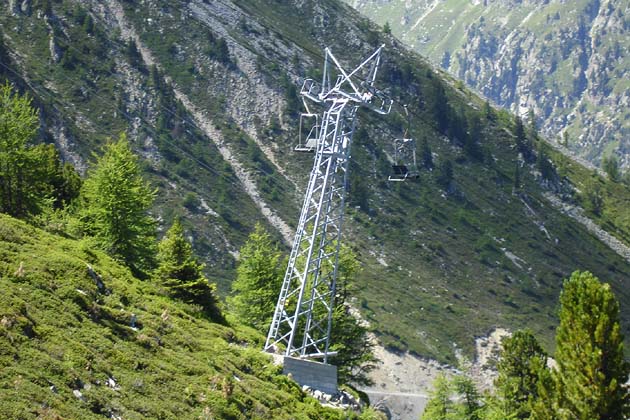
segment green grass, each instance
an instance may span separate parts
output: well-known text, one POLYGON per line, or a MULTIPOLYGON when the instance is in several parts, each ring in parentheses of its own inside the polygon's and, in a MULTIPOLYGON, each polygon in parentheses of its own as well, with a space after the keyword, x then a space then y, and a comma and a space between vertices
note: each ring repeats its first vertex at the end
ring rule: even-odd
POLYGON ((203 317, 200 308, 172 301, 154 284, 134 278, 129 271, 99 251, 92 250, 86 242, 78 242, 51 235, 6 216, 0 215, 0 398, 0 417, 8 419, 63 418, 87 419, 120 416, 127 419, 270 418, 332 419, 348 417, 343 412, 322 407, 285 376, 260 349, 264 337, 236 322, 229 326, 219 325, 203 317), (100 276, 103 285, 99 288, 89 272, 88 265, 100 276))

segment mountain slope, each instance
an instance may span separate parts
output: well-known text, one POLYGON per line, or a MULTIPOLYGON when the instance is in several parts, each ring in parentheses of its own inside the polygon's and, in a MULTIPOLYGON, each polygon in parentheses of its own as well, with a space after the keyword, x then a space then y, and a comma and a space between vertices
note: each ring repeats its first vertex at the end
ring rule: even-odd
POLYGON ((264 337, 245 327, 219 325, 205 318, 199 307, 176 302, 166 297, 166 293, 150 282, 137 280, 123 267, 99 251, 91 250, 88 243, 75 241, 48 234, 9 217, 0 214, 0 401, 0 417, 7 419, 76 418, 174 419, 247 418, 347 418, 347 412, 320 407, 319 402, 305 395, 298 386, 281 374, 281 369, 259 350, 264 337))
MULTIPOLYGON (((378 83, 397 101, 393 113, 385 118, 361 111, 354 146, 346 231, 364 266, 355 295, 357 306, 386 346, 453 362, 459 348, 471 355, 475 338, 495 326, 534 329, 548 345, 555 322, 555 305, 562 280, 576 269, 586 269, 611 282, 622 302, 629 292, 622 286, 630 271, 628 262, 588 232, 581 224, 558 211, 546 197, 550 193, 575 205, 582 203, 581 185, 590 182, 591 173, 550 150, 537 152, 545 147, 530 133, 527 157, 517 147, 513 117, 486 107, 483 102, 345 5, 336 1, 263 2, 255 0, 107 2, 64 0, 43 11, 34 2, 30 10, 0 14, 1 28, 18 28, 2 35, 6 57, 2 73, 31 93, 42 108, 43 138, 57 143, 68 157, 84 167, 100 143, 126 129, 146 164, 146 171, 161 192, 155 211, 166 226, 177 212, 194 228, 194 248, 208 262, 208 274, 225 294, 231 282, 237 249, 256 221, 263 221, 270 227, 295 226, 312 157, 293 153, 300 107, 295 88, 304 77, 321 75, 322 47, 328 44, 344 63, 355 63, 382 42, 387 45, 378 83), (411 114, 410 134, 431 149, 435 169, 423 168, 418 183, 387 183, 393 139, 402 135, 406 124, 402 104, 408 104, 411 114), (536 161, 548 162, 545 154, 555 161, 557 174, 543 180, 536 161), (448 161, 454 178, 443 181, 448 161)), ((628 244, 628 221, 621 215, 630 193, 624 186, 597 179, 606 201, 598 222, 628 244)), ((630 319, 630 307, 622 303, 623 318, 630 319)))
POLYGON ((374 0, 354 0, 349 2, 379 23, 389 22, 394 33, 414 48, 498 104, 524 116, 532 109, 546 136, 556 141, 565 141, 576 154, 598 164, 603 156, 617 155, 625 167, 630 163, 628 137, 630 130, 630 115, 627 110, 630 103, 630 86, 628 82, 630 71, 628 31, 630 27, 629 4, 626 0, 584 0, 568 2, 560 1, 512 1, 424 0, 383 2, 374 0))

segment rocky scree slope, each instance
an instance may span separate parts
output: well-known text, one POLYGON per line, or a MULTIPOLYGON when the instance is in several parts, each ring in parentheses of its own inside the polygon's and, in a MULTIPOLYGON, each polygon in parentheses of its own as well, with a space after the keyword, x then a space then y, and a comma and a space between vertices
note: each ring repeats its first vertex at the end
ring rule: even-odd
POLYGON ((624 166, 630 166, 630 114, 629 110, 630 100, 630 3, 626 0, 533 1, 493 0, 476 1, 462 0, 423 0, 383 2, 379 0, 351 0, 351 4, 380 24, 389 23, 393 32, 411 46, 494 102, 524 117, 532 110, 543 133, 550 139, 567 144, 574 153, 598 165, 604 156, 616 155, 624 166))
MULTIPOLYGON (((2 35, 2 75, 33 96, 42 113, 42 141, 56 142, 68 159, 85 168, 91 156, 107 138, 126 130, 146 163, 146 173, 161 191, 154 212, 167 227, 175 214, 182 214, 191 231, 196 252, 206 260, 208 275, 227 293, 239 247, 258 220, 273 229, 278 219, 290 227, 295 225, 313 156, 293 154, 300 109, 296 88, 306 76, 321 76, 322 48, 329 45, 344 63, 354 63, 384 42, 387 48, 378 82, 398 103, 390 117, 380 117, 361 111, 354 145, 347 223, 348 241, 360 256, 364 269, 353 292, 363 317, 371 323, 380 341, 391 350, 413 352, 453 363, 459 349, 472 356, 475 336, 484 334, 496 326, 533 329, 549 345, 555 321, 555 304, 562 280, 579 267, 610 281, 623 303, 628 292, 623 283, 630 271, 628 262, 551 204, 544 196, 550 192, 579 205, 581 187, 591 178, 591 172, 550 150, 538 160, 555 163, 555 174, 544 181, 536 163, 538 143, 530 132, 531 147, 526 157, 517 149, 513 119, 509 114, 484 107, 485 103, 342 3, 335 1, 134 1, 108 2, 67 0, 49 3, 23 2, 0 12, 2 35), (401 136, 406 126, 402 103, 411 109, 410 134, 423 146, 425 161, 418 183, 388 184, 392 139, 401 136)), ((607 208, 622 209, 630 194, 624 186, 613 186, 599 179, 607 208)), ((623 219, 611 219, 609 229, 625 243, 630 243, 623 219)), ((630 319, 630 307, 621 304, 625 319, 630 319)))

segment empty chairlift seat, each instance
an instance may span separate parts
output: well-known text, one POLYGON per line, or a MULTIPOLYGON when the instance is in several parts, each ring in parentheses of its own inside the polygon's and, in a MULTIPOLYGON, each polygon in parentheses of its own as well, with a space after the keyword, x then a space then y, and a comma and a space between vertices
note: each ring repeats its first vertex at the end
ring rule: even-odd
POLYGON ((300 115, 300 122, 298 143, 295 147, 294 150, 298 152, 314 152, 317 148, 317 144, 319 136, 320 128, 318 116, 315 114, 304 113, 300 115), (307 135, 304 135, 304 131, 306 128, 306 122, 310 119, 314 119, 314 123, 311 128, 307 135))
POLYGON ((416 164, 415 149, 415 143, 413 139, 396 139, 394 142, 394 163, 392 167, 391 173, 388 178, 389 181, 406 181, 420 178, 416 164))

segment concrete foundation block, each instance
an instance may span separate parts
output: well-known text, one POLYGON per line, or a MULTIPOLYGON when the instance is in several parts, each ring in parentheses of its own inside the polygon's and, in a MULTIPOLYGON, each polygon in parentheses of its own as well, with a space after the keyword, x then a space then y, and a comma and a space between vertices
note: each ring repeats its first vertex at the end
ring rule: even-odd
POLYGON ((295 381, 302 386, 307 386, 315 390, 319 390, 327 394, 333 395, 338 392, 337 385, 337 370, 336 366, 314 361, 294 358, 285 356, 284 359, 283 372, 286 376, 290 374, 295 381))

